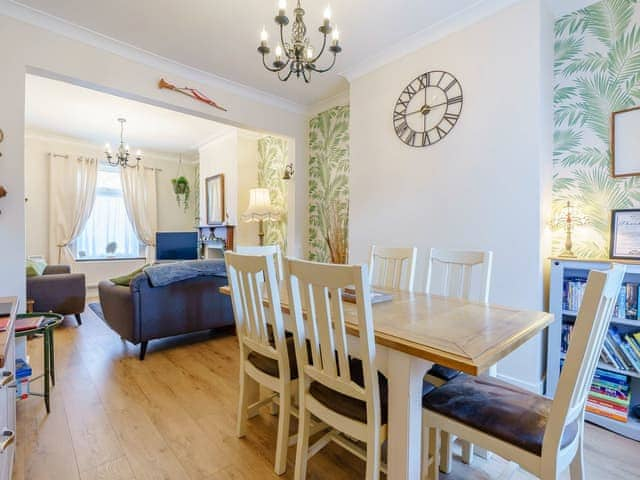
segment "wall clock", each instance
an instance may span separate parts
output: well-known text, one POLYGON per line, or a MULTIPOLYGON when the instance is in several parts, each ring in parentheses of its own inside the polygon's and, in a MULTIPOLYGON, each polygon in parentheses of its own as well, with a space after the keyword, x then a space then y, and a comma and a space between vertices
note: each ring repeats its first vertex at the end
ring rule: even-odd
POLYGON ((401 93, 394 108, 393 117, 393 123, 397 136, 406 144, 413 147, 425 147, 437 143, 449 134, 456 124, 461 114, 463 102, 463 93, 460 83, 452 74, 442 71, 430 71, 419 76, 409 83, 401 93))

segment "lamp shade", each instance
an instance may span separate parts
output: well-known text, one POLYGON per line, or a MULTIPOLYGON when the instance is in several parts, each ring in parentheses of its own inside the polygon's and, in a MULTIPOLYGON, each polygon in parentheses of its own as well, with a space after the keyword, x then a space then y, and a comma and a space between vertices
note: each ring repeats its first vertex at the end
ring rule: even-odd
POLYGON ((242 216, 242 220, 246 222, 273 221, 278 221, 280 218, 280 214, 276 208, 271 204, 269 190, 265 188, 255 188, 250 190, 250 198, 249 207, 242 216))

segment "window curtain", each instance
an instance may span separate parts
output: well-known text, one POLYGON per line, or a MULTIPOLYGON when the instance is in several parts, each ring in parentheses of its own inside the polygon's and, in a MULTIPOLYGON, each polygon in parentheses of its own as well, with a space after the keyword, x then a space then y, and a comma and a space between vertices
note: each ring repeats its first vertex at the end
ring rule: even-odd
POLYGON ((140 162, 135 168, 125 167, 121 169, 121 177, 124 201, 127 213, 135 232, 139 239, 146 247, 146 255, 148 263, 155 258, 155 234, 157 230, 157 196, 156 173, 155 169, 144 167, 140 162))
MULTIPOLYGON (((79 157, 74 159, 70 157, 64 158, 50 156, 50 204, 52 209, 51 213, 50 228, 51 234, 57 253, 58 263, 62 263, 63 257, 73 260, 68 248, 69 244, 75 240, 84 228, 92 210, 94 202, 98 167, 98 162, 95 158, 79 157)), ((50 255, 53 259, 55 254, 50 255)))

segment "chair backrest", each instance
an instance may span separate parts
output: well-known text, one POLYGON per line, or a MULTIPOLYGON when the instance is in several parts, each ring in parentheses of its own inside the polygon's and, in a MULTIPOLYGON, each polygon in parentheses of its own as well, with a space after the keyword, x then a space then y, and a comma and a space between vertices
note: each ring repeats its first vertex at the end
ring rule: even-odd
POLYGON ((369 281, 370 285, 381 288, 395 289, 412 292, 414 287, 414 282, 417 252, 417 247, 398 248, 378 247, 374 245, 370 247, 369 276, 369 281))
POLYGON ((425 292, 429 294, 436 293, 449 297, 461 298, 467 300, 471 300, 471 288, 474 269, 479 270, 480 290, 477 300, 484 303, 488 303, 493 255, 491 251, 465 251, 431 248, 427 260, 427 271, 425 292), (434 288, 434 268, 439 264, 443 270, 439 289, 434 288))
POLYGON ((277 245, 253 246, 243 246, 239 245, 234 248, 236 253, 251 255, 276 255, 276 267, 277 277, 279 281, 283 279, 282 255, 280 246, 276 244, 277 245))
POLYGON ((340 393, 367 402, 367 422, 374 421, 378 426, 381 417, 377 371, 375 367, 375 343, 371 304, 366 265, 340 265, 319 263, 286 258, 285 263, 290 306, 296 327, 294 332, 297 360, 306 391, 311 381, 316 381, 340 393), (357 321, 359 333, 359 357, 363 363, 364 388, 352 381, 342 297, 342 290, 346 287, 355 288, 357 321), (307 352, 306 340, 310 344, 307 352))
POLYGON ((241 352, 245 360, 250 351, 254 351, 264 356, 277 360, 280 374, 280 378, 290 379, 289 365, 282 312, 274 256, 270 255, 245 255, 226 251, 225 258, 228 279, 231 291, 232 304, 241 352), (268 300, 268 308, 264 304, 264 299, 268 300), (271 326, 271 333, 267 327, 271 326))
POLYGON ((609 271, 590 271, 583 299, 577 316, 563 368, 560 376, 557 390, 552 405, 543 443, 543 458, 547 455, 554 456, 558 453, 564 427, 575 421, 582 421, 586 400, 607 332, 626 269, 625 265, 614 265, 609 271))

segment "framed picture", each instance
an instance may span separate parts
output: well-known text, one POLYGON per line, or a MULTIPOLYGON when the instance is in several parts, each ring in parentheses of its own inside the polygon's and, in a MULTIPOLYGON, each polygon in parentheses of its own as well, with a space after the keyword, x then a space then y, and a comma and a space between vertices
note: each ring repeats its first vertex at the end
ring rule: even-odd
POLYGON ((624 210, 612 210, 611 219, 610 259, 619 259, 640 260, 640 209, 628 209, 624 210))
POLYGON ((613 177, 620 177, 640 175, 640 135, 637 134, 640 130, 640 106, 611 113, 611 137, 610 141, 612 168, 612 173, 613 177))
POLYGON ((220 225, 224 223, 225 219, 224 194, 224 174, 218 174, 205 179, 207 225, 220 225))

